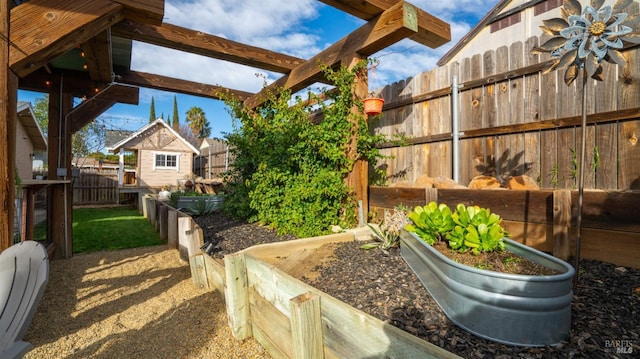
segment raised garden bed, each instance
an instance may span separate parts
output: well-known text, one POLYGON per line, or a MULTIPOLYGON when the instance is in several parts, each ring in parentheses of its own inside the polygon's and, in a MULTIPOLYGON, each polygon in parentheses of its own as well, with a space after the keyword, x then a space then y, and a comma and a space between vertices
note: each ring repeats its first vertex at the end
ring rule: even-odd
MULTIPOLYGON (((571 332, 569 338, 556 346, 534 347, 513 346, 490 341, 472 334, 454 325, 444 314, 400 256, 400 251, 396 248, 386 254, 379 250, 362 251, 360 242, 348 241, 336 244, 330 260, 298 277, 304 271, 292 268, 297 278, 331 296, 386 323, 465 358, 500 357, 566 357, 575 356, 588 351, 597 356, 615 355, 615 348, 606 346, 611 337, 634 341, 633 351, 638 351, 640 319, 636 309, 640 306, 640 270, 621 267, 599 261, 581 260, 580 283, 574 291, 574 299, 571 306, 572 316, 571 332)), ((259 244, 282 241, 290 238, 278 236, 271 230, 257 225, 233 220, 218 213, 197 218, 198 225, 204 229, 204 240, 215 240, 219 251, 214 254, 215 261, 223 269, 222 256, 259 244)), ((323 248, 315 252, 323 257, 323 248)), ((313 268, 312 263, 307 263, 308 268, 313 268)))
POLYGON ((327 357, 424 357, 453 358, 457 356, 369 315, 322 292, 287 273, 311 257, 317 257, 319 249, 334 244, 355 241, 357 236, 368 236, 368 229, 345 233, 279 243, 258 245, 224 257, 224 265, 205 254, 191 261, 196 286, 213 288, 225 294, 230 325, 237 338, 244 339, 253 336, 275 357, 312 357, 323 354, 327 357))

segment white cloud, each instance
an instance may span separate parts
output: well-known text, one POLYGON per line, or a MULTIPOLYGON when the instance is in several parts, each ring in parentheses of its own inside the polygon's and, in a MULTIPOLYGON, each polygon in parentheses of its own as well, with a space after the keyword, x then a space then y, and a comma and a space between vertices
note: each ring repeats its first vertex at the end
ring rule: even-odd
MULTIPOLYGON (((315 0, 303 0, 289 1, 284 6, 280 0, 167 0, 165 4, 165 22, 212 34, 273 51, 308 59, 338 39, 328 41, 318 29, 308 28, 310 22, 315 21, 323 26, 347 27, 353 29, 358 27, 357 21, 336 23, 333 18, 319 19, 323 5, 315 0)), ((452 41, 436 49, 431 49, 406 39, 374 56, 381 56, 381 64, 378 70, 377 81, 382 85, 410 77, 435 67, 438 60, 463 36, 474 26, 477 21, 496 4, 499 0, 469 0, 447 1, 414 0, 414 4, 435 16, 449 23, 451 27, 452 41)), ((132 69, 193 81, 224 86, 234 89, 255 92, 262 87, 264 79, 256 76, 256 72, 262 74, 268 83, 278 78, 280 74, 271 73, 236 64, 135 42, 132 61, 132 69)))

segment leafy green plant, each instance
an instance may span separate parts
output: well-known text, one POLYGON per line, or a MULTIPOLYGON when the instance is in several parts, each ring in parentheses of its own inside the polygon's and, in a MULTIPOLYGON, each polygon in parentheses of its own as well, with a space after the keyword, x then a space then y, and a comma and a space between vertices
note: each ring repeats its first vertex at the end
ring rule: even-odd
POLYGON ((365 160, 373 164, 382 156, 377 144, 386 142, 386 136, 371 133, 363 111, 362 101, 355 93, 355 80, 366 70, 367 62, 363 61, 350 70, 345 67, 337 69, 321 66, 324 75, 335 87, 318 95, 311 93, 307 102, 297 96, 292 99, 292 92, 282 90, 266 91, 264 104, 255 109, 249 109, 240 101, 231 97, 225 100, 234 121, 234 132, 225 135, 234 159, 233 167, 225 176, 229 183, 224 209, 227 214, 274 228, 281 234, 292 234, 298 237, 306 237, 329 233, 333 224, 348 229, 356 224, 357 202, 352 190, 345 181, 357 161, 365 160), (310 113, 320 107, 324 116, 321 121, 314 123, 309 120, 310 113))
POLYGON ((504 245, 503 238, 507 234, 501 226, 501 219, 499 215, 492 213, 488 209, 477 206, 465 206, 462 204, 458 204, 455 212, 451 215, 456 225, 452 230, 445 235, 449 243, 449 247, 460 252, 466 252, 470 250, 474 255, 480 252, 491 252, 497 250, 504 250, 504 245))
POLYGON ((559 183, 558 177, 559 169, 558 163, 556 163, 549 173, 550 179, 550 183, 553 188, 557 188, 559 183))
POLYGON ((200 216, 208 214, 213 212, 216 207, 216 203, 211 201, 207 201, 205 198, 201 198, 193 202, 187 206, 184 211, 188 214, 192 216, 200 216))
POLYGON ((416 233, 422 240, 431 245, 441 240, 446 240, 450 248, 463 253, 469 251, 474 254, 482 252, 500 251, 505 249, 503 238, 509 234, 501 227, 501 219, 499 215, 492 213, 487 209, 476 206, 467 206, 459 203, 453 213, 446 204, 438 204, 433 201, 423 207, 418 206, 407 217, 412 221, 404 227, 407 231, 416 233))
POLYGON ((361 248, 367 250, 377 248, 379 248, 385 252, 390 249, 399 246, 399 238, 401 229, 408 223, 407 214, 407 209, 399 205, 395 210, 391 211, 385 210, 383 221, 379 224, 366 223, 372 232, 374 241, 361 246, 361 248))
POLYGON ((591 165, 591 167, 594 173, 596 172, 600 162, 600 158, 598 146, 596 144, 593 149, 593 155, 591 165))
POLYGON ((447 233, 453 229, 455 225, 450 208, 445 204, 438 204, 433 201, 423 207, 419 206, 415 207, 413 212, 409 213, 408 218, 413 222, 405 226, 406 230, 415 233, 426 242, 431 245, 444 238, 447 233))

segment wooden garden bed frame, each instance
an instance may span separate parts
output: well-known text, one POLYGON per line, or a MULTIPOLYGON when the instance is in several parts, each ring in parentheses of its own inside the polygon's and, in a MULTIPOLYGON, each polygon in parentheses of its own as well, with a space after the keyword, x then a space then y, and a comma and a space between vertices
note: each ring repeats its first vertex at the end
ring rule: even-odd
POLYGON ((366 227, 341 233, 305 239, 259 245, 225 256, 224 263, 201 252, 203 237, 202 230, 192 218, 147 194, 142 201, 142 212, 149 221, 155 224, 163 239, 167 240, 169 248, 179 249, 181 259, 189 262, 195 287, 205 290, 216 291, 225 298, 229 325, 238 341, 253 337, 275 358, 416 357, 443 358, 459 358, 458 356, 367 314, 289 275, 285 270, 309 256, 315 255, 318 248, 326 244, 368 239, 371 234, 366 227))

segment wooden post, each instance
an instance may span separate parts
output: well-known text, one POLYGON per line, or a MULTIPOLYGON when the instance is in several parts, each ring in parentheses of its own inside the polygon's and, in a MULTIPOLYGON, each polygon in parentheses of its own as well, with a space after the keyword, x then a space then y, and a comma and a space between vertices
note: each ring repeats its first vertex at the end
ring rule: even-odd
MULTIPOLYGON (((48 132, 48 179, 58 180, 71 178, 71 134, 66 122, 65 114, 69 113, 73 106, 73 95, 64 91, 64 78, 58 75, 53 83, 49 93, 48 132)), ((72 210, 73 196, 71 183, 48 186, 47 202, 47 216, 48 230, 47 237, 56 245, 55 258, 71 258, 73 254, 72 244, 72 210)))
POLYGON ((156 215, 156 199, 154 198, 149 198, 148 202, 147 203, 147 218, 155 227, 156 215))
POLYGON ((174 209, 169 209, 167 216, 167 237, 168 247, 172 249, 178 249, 178 211, 174 209))
POLYGON ((229 325, 233 335, 236 339, 243 340, 252 337, 252 329, 250 321, 250 312, 248 292, 248 284, 246 264, 244 254, 235 253, 224 256, 226 281, 225 298, 229 325))
POLYGON ((168 207, 165 205, 161 203, 159 207, 160 211, 159 212, 159 231, 161 240, 166 241, 168 240, 168 207))
POLYGON ((204 254, 189 257, 189 261, 191 273, 194 284, 195 287, 199 289, 208 289, 209 287, 207 280, 207 275, 205 267, 205 263, 204 254))
MULTIPOLYGON (((357 201, 362 203, 363 219, 366 224, 368 217, 368 209, 369 205, 368 198, 368 162, 363 159, 357 159, 355 163, 353 168, 346 178, 347 185, 353 189, 357 201)), ((366 72, 361 76, 359 76, 354 85, 354 96, 365 98, 368 93, 368 84, 366 72)), ((354 120, 354 126, 352 138, 348 150, 348 157, 352 159, 357 158, 357 133, 359 124, 354 120)), ((353 57, 342 60, 343 65, 351 69, 363 58, 354 53, 353 57)), ((356 105, 352 110, 360 115, 367 116, 363 114, 359 114, 359 110, 356 105)), ((359 116, 353 116, 356 118, 359 116)))
POLYGON ((10 1, 0 0, 0 100, 0 137, 0 156, 3 160, 0 166, 0 181, 2 185, 0 189, 0 252, 7 248, 13 243, 15 182, 15 136, 17 117, 17 95, 18 81, 16 76, 9 67, 9 51, 10 47, 8 41, 10 32, 9 25, 10 1))
POLYGON ((324 342, 323 338, 320 296, 307 291, 307 293, 295 297, 290 300, 291 317, 291 325, 293 348, 293 357, 303 359, 320 358, 324 358, 324 342))
POLYGON ((203 236, 202 229, 195 223, 191 217, 186 216, 178 218, 179 249, 181 259, 187 261, 188 261, 190 257, 200 254, 201 252, 200 248, 203 244, 203 236))
POLYGON ((571 190, 555 190, 553 193, 553 218, 554 222, 553 229, 553 255, 558 258, 565 260, 569 258, 570 248, 569 229, 571 225, 571 190))

